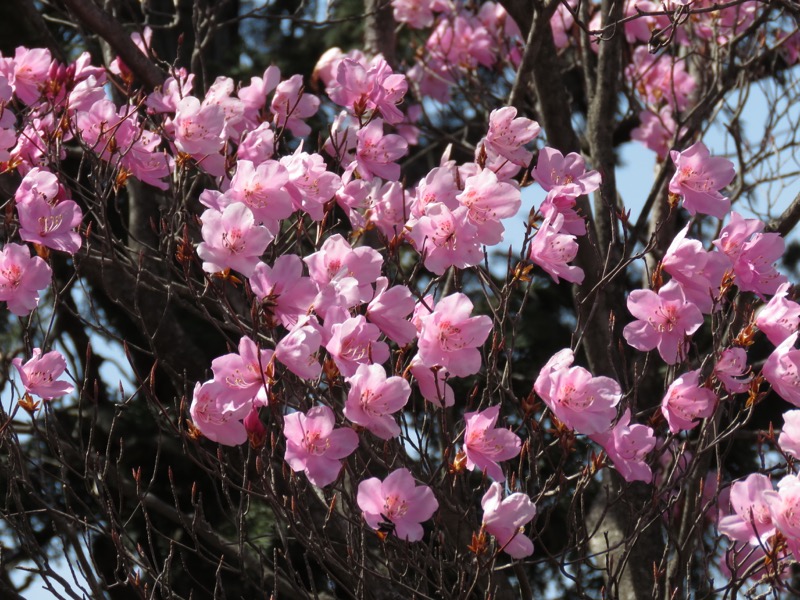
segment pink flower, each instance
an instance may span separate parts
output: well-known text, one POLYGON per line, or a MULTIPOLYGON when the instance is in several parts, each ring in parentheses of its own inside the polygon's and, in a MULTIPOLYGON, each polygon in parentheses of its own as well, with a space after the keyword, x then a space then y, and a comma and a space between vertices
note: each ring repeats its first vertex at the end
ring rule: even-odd
MULTIPOLYGON (((684 59, 677 59, 668 54, 657 56, 650 53, 646 45, 639 45, 634 52, 632 63, 625 69, 625 74, 636 88, 647 104, 653 107, 659 106, 666 102, 672 108, 681 111, 686 108, 697 85, 693 77, 687 72, 684 59)), ((599 13, 594 13, 599 17, 599 13)))
POLYGON ((631 411, 627 408, 622 416, 610 431, 597 433, 591 436, 592 440, 601 445, 621 476, 628 482, 641 481, 648 483, 652 482, 653 476, 652 470, 646 461, 646 456, 656 446, 656 439, 652 428, 641 424, 630 425, 631 411))
MULTIPOLYGON (((674 142, 677 125, 673 117, 672 107, 665 105, 656 114, 648 110, 639 113, 640 125, 631 132, 631 138, 642 143, 649 149, 655 152, 660 160, 665 160, 674 142)), ((685 132, 685 128, 681 128, 681 136, 685 132)), ((641 21, 637 18, 636 22, 641 21)), ((648 30, 648 38, 650 33, 648 30)))
POLYGON ((692 335, 703 324, 703 317, 696 305, 687 302, 683 292, 676 282, 671 281, 660 289, 658 294, 650 290, 635 290, 630 293, 627 302, 628 309, 637 320, 625 326, 623 334, 628 344, 641 351, 648 351, 657 347, 662 359, 669 364, 676 364, 684 359, 688 346, 687 337, 692 335))
POLYGON ((275 133, 270 127, 269 123, 261 123, 257 128, 244 134, 238 146, 236 155, 239 160, 249 160, 255 164, 259 164, 273 157, 275 145, 275 133))
POLYGON ((529 260, 544 269, 558 284, 561 278, 572 283, 581 283, 585 276, 584 272, 580 267, 567 264, 576 257, 578 250, 578 244, 575 240, 575 236, 560 232, 564 222, 564 215, 558 212, 551 222, 550 217, 546 218, 534 236, 530 247, 529 260))
POLYGON ((339 370, 344 377, 350 377, 355 374, 359 365, 366 364, 381 364, 389 359, 390 353, 387 343, 378 341, 381 333, 377 326, 367 323, 364 315, 359 315, 347 319, 343 322, 332 325, 330 329, 331 333, 330 341, 326 344, 326 348, 330 354, 339 370))
POLYGON ((431 367, 436 365, 443 366, 455 376, 463 377, 479 372, 481 365, 481 356, 478 347, 484 343, 492 328, 492 320, 486 315, 470 317, 474 306, 467 296, 460 292, 446 297, 439 302, 431 314, 420 317, 421 326, 418 345, 420 358, 424 365, 431 367))
POLYGON ((762 496, 769 506, 771 516, 774 524, 778 531, 786 537, 790 549, 796 557, 800 548, 800 479, 794 475, 787 475, 778 482, 778 491, 766 490, 762 492, 762 496))
POLYGON ((547 191, 561 196, 576 197, 588 194, 598 189, 601 182, 600 174, 596 171, 586 171, 583 157, 576 153, 570 153, 566 156, 554 148, 544 147, 540 152, 537 164, 531 173, 535 180, 547 191))
POLYGON ((80 249, 82 242, 80 234, 73 229, 80 225, 83 216, 78 204, 71 200, 65 200, 52 204, 42 199, 37 198, 16 204, 20 223, 19 233, 22 240, 37 243, 52 249, 72 254, 80 249))
POLYGON ((790 410, 783 414, 784 423, 778 440, 778 444, 782 451, 800 460, 800 410, 790 410))
POLYGON ((716 408, 717 398, 713 391, 699 385, 700 369, 685 373, 673 381, 662 401, 661 410, 669 425, 669 429, 673 433, 694 428, 697 424, 696 420, 710 417, 716 408))
POLYGON ((231 406, 223 407, 218 403, 219 397, 225 393, 224 384, 211 380, 202 384, 198 382, 195 387, 190 412, 194 424, 204 436, 211 440, 224 445, 235 446, 244 443, 247 439, 247 433, 242 421, 251 409, 251 405, 244 404, 235 409, 231 406))
POLYGON ((303 93, 303 81, 301 75, 295 75, 277 85, 271 105, 271 110, 273 114, 273 122, 276 129, 287 128, 296 136, 307 136, 311 131, 311 127, 303 121, 316 114, 320 104, 320 99, 311 94, 303 93))
POLYGON ((736 284, 741 291, 751 291, 762 297, 766 294, 775 294, 779 287, 788 280, 776 270, 774 264, 783 255, 785 247, 784 239, 777 233, 760 233, 766 224, 757 219, 745 219, 733 211, 728 225, 722 230, 718 239, 713 242, 716 247, 727 255, 733 263, 736 284))
POLYGON ((462 269, 479 264, 484 259, 476 228, 468 219, 468 209, 462 206, 452 211, 442 203, 429 204, 424 215, 408 225, 411 229, 408 234, 416 249, 423 257, 425 267, 439 276, 451 266, 462 269))
POLYGON ((768 477, 754 472, 744 480, 733 483, 730 492, 730 503, 735 513, 719 519, 718 530, 732 540, 749 543, 752 547, 767 543, 768 539, 776 532, 770 509, 770 505, 763 492, 773 492, 773 487, 768 477))
POLYGON ((372 283, 376 281, 380 275, 383 262, 382 256, 375 250, 366 246, 354 248, 338 233, 325 240, 319 251, 311 254, 303 259, 307 265, 311 279, 321 288, 329 284, 338 276, 342 275, 353 278, 358 282, 359 294, 362 302, 366 302, 373 297, 372 283))
POLYGON ((261 77, 251 77, 251 81, 250 85, 242 87, 237 94, 244 105, 245 109, 245 118, 254 124, 258 121, 259 113, 264 109, 267 97, 277 86, 280 82, 281 74, 279 68, 273 65, 267 68, 261 77))
POLYGON ((513 107, 504 107, 492 111, 489 120, 489 129, 484 142, 486 148, 513 163, 523 167, 527 167, 532 157, 532 153, 524 148, 524 145, 535 139, 540 132, 540 125, 532 120, 517 116, 517 109, 513 107))
POLYGON ((357 132, 356 163, 359 175, 365 180, 370 181, 376 176, 389 180, 395 181, 399 179, 401 168, 395 161, 407 154, 408 144, 401 136, 394 134, 383 134, 383 119, 375 119, 357 132))
POLYGON ((225 115, 223 109, 215 104, 203 106, 198 98, 191 96, 186 96, 178 104, 174 122, 175 145, 180 151, 200 159, 204 156, 216 154, 220 151, 224 142, 223 131, 225 123, 225 115))
POLYGON ((268 160, 256 166, 248 160, 239 160, 237 164, 236 173, 230 183, 230 187, 225 195, 230 200, 243 203, 252 211, 255 221, 266 226, 274 235, 279 232, 279 221, 290 216, 294 210, 291 197, 284 187, 289 182, 289 173, 278 161, 268 160))
POLYGON ((618 383, 607 377, 592 377, 591 373, 582 367, 570 367, 574 360, 574 354, 569 348, 555 354, 541 370, 534 385, 534 389, 557 418, 569 427, 580 433, 590 435, 607 431, 616 417, 616 407, 621 397, 621 390, 618 383))
POLYGON ((27 246, 11 243, 5 245, 0 253, 0 301, 7 301, 8 309, 17 316, 24 316, 30 313, 39 304, 39 292, 47 287, 50 283, 52 272, 48 264, 41 258, 37 256, 31 257, 30 252, 27 246))
POLYGON ((277 325, 278 322, 288 328, 294 325, 302 316, 307 314, 313 305, 318 290, 310 278, 302 276, 303 264, 299 256, 291 254, 285 254, 276 259, 272 268, 260 261, 256 266, 250 278, 250 284, 253 291, 261 305, 263 313, 269 321, 277 325))
POLYGON ((285 460, 295 472, 304 471, 312 485, 323 487, 331 483, 338 477, 342 464, 341 459, 348 457, 359 445, 358 435, 352 429, 346 428, 334 429, 335 419, 333 411, 326 406, 320 405, 311 409, 306 413, 296 412, 284 416, 284 435, 286 439, 285 460))
POLYGON ((800 407, 800 351, 794 348, 798 335, 797 331, 783 341, 770 355, 765 362, 761 373, 771 385, 773 389, 780 397, 796 406, 800 407))
POLYGON ((403 119, 403 113, 395 106, 402 101, 408 88, 405 75, 395 73, 382 56, 375 56, 367 68, 360 61, 346 58, 339 61, 336 70, 336 80, 327 90, 331 99, 338 104, 345 107, 359 118, 368 115, 378 114, 389 124, 399 124, 403 119))
POLYGON ((203 261, 203 271, 214 273, 233 268, 248 277, 252 274, 262 255, 273 238, 273 234, 266 228, 256 224, 252 212, 243 203, 232 203, 221 212, 213 209, 206 210, 201 217, 203 242, 197 246, 197 254, 203 261))
POLYGON ((416 327, 407 319, 414 309, 415 304, 413 296, 409 288, 403 285, 396 285, 389 287, 388 279, 380 276, 376 282, 375 296, 368 305, 366 315, 368 320, 378 326, 385 335, 401 346, 408 344, 416 337, 416 327))
POLYGON ((214 374, 214 380, 220 382, 224 387, 217 402, 227 410, 234 412, 243 405, 266 405, 268 401, 268 386, 271 380, 273 350, 260 350, 254 341, 243 335, 238 346, 238 354, 232 353, 221 356, 213 360, 211 368, 214 374))
POLYGON ((412 361, 409 367, 410 372, 416 380, 420 392, 426 400, 439 407, 449 407, 454 405, 455 401, 454 392, 452 388, 446 381, 448 374, 447 368, 439 367, 428 367, 423 364, 419 356, 415 356, 412 361))
POLYGON ((455 179, 455 169, 447 167, 436 167, 429 172, 424 179, 417 184, 416 192, 411 208, 411 215, 418 218, 428 213, 428 207, 438 202, 444 204, 451 212, 460 206, 456 198, 460 191, 455 179))
POLYGON ((391 3, 393 10, 394 19, 399 23, 406 23, 410 28, 417 29, 423 29, 431 26, 434 21, 433 6, 437 0, 392 0, 391 3))
POLYGON ((291 197, 295 209, 305 211, 314 221, 321 221, 325 215, 324 204, 333 198, 336 191, 341 185, 341 178, 336 174, 328 171, 322 155, 302 152, 300 146, 292 155, 281 157, 280 162, 287 170, 289 174, 289 181, 285 186, 291 197))
POLYGON ((788 282, 781 285, 769 302, 758 311, 756 322, 759 329, 763 331, 772 344, 777 346, 793 333, 797 331, 800 324, 800 307, 797 303, 787 299, 787 296, 792 287, 788 282))
POLYGON ((29 106, 33 105, 39 98, 47 80, 52 62, 52 57, 49 50, 42 48, 28 49, 24 47, 17 47, 14 58, 11 62, 11 70, 7 74, 9 82, 13 88, 15 94, 20 101, 29 106))
POLYGON ((721 308, 718 302, 720 295, 720 290, 724 274, 731 269, 732 264, 729 258, 722 252, 707 252, 699 240, 686 239, 689 224, 675 236, 662 260, 663 268, 678 282, 686 297, 687 301, 696 305, 704 314, 710 314, 716 309, 721 308))
POLYGON ((564 196, 553 195, 549 192, 546 198, 539 207, 539 211, 543 217, 551 223, 555 222, 556 218, 559 214, 564 218, 558 232, 579 236, 586 235, 587 231, 585 218, 578 213, 575 209, 577 199, 564 196))
POLYGON ((513 458, 519 454, 522 442, 518 436, 508 429, 494 427, 499 415, 500 405, 495 405, 481 412, 469 412, 465 414, 466 430, 464 436, 464 449, 467 459, 467 468, 471 471, 477 467, 496 481, 505 481, 505 476, 498 463, 513 458))
POLYGON ((481 500, 481 505, 484 512, 483 519, 483 529, 496 538, 498 546, 505 552, 515 559, 521 559, 531 555, 534 549, 531 539, 523 533, 525 525, 532 521, 536 514, 536 508, 528 495, 521 493, 514 493, 502 500, 503 491, 500 483, 494 482, 481 500))
POLYGON ((747 355, 745 350, 739 347, 735 347, 724 350, 714 368, 714 374, 726 390, 730 393, 741 393, 749 389, 753 375, 749 373, 750 369, 747 363, 747 355))
POLYGON ((681 152, 673 150, 670 154, 676 168, 676 172, 669 184, 669 192, 683 196, 683 207, 692 215, 699 213, 706 214, 722 219, 730 210, 730 200, 722 195, 719 191, 731 183, 735 175, 733 163, 725 158, 711 156, 706 146, 700 141, 681 152))
POLYGON ((19 373, 21 382, 27 393, 38 396, 45 400, 51 400, 74 391, 74 386, 66 381, 57 380, 66 371, 66 361, 59 351, 53 351, 43 354, 39 348, 34 348, 32 358, 23 365, 21 358, 13 358, 12 363, 19 373))
POLYGON ((371 478, 358 483, 357 503, 367 524, 373 529, 378 530, 389 525, 392 531, 398 538, 413 542, 421 540, 424 533, 421 523, 431 518, 439 505, 430 487, 423 485, 417 486, 413 477, 408 469, 402 468, 392 472, 382 481, 377 478, 371 478))
POLYGON ((519 189, 510 183, 499 182, 497 176, 489 169, 483 169, 479 174, 466 178, 464 190, 456 198, 460 204, 468 209, 467 218, 477 229, 477 234, 476 238, 479 243, 487 245, 494 245, 502 241, 504 228, 499 219, 510 218, 516 215, 521 205, 521 194, 519 189))
POLYGON ((359 365, 354 375, 347 380, 351 386, 345 403, 344 414, 350 421, 367 429, 381 439, 387 440, 400 435, 400 428, 392 415, 404 407, 408 401, 411 391, 410 385, 405 379, 396 376, 388 377, 382 365, 374 364, 372 365, 359 365))
POLYGON ((322 341, 322 335, 315 317, 302 317, 286 336, 282 337, 275 348, 275 358, 283 364, 293 373, 302 379, 315 379, 320 375, 321 371, 318 355, 322 341))

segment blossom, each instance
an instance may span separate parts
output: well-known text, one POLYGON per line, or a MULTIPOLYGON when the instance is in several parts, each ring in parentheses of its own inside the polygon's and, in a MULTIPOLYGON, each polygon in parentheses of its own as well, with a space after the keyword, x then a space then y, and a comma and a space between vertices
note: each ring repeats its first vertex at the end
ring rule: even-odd
POLYGON ((197 254, 203 261, 203 271, 214 273, 233 268, 248 277, 252 274, 266 248, 273 238, 273 234, 266 228, 256 224, 251 209, 239 202, 228 205, 222 212, 212 209, 205 210, 201 218, 203 223, 201 232, 204 241, 197 246, 197 254))
POLYGON ((797 476, 789 474, 782 478, 778 483, 778 491, 766 490, 762 492, 762 496, 769 506, 770 513, 773 522, 778 531, 786 537, 789 547, 796 557, 800 548, 800 499, 800 480, 797 476))
POLYGON ((730 393, 741 393, 747 390, 753 377, 747 364, 747 356, 746 352, 743 348, 735 347, 724 350, 714 368, 714 374, 726 390, 730 393))
POLYGON ((290 216, 294 210, 291 197, 284 187, 289 182, 289 174, 285 167, 275 160, 267 160, 257 166, 249 160, 241 160, 237 162, 236 172, 225 195, 232 201, 240 202, 247 206, 252 212, 256 222, 263 224, 275 235, 279 232, 279 221, 290 216))
POLYGON ((389 287, 388 279, 380 276, 376 282, 375 295, 367 307, 366 317, 372 323, 378 326, 385 335, 401 346, 410 343, 416 336, 415 326, 406 318, 413 312, 415 304, 412 293, 405 285, 396 285, 389 287))
POLYGON ((495 405, 481 412, 469 412, 464 415, 466 426, 464 437, 464 449, 467 459, 467 469, 474 470, 476 466, 495 480, 501 482, 505 480, 505 476, 498 462, 510 459, 518 455, 521 447, 521 441, 519 437, 508 429, 494 427, 499 415, 500 405, 495 405))
POLYGON ((720 290, 725 273, 731 269, 732 264, 729 258, 723 252, 712 252, 706 251, 700 241, 686 238, 689 228, 688 224, 675 237, 665 253, 661 263, 665 271, 671 275, 684 292, 687 301, 696 305, 704 314, 710 314, 716 309, 720 308, 719 304, 720 290))
POLYGON ((468 219, 468 208, 461 206, 451 211, 444 203, 436 202, 428 206, 423 216, 409 224, 410 230, 408 234, 416 249, 423 257, 425 267, 439 276, 451 266, 462 269, 479 264, 483 259, 483 252, 478 241, 477 229, 468 219))
POLYGON ((320 99, 311 94, 303 93, 303 81, 301 75, 295 75, 278 84, 270 107, 273 114, 273 122, 276 129, 287 128, 296 136, 307 136, 311 131, 311 127, 303 121, 316 114, 320 104, 320 99))
POLYGON ((774 349, 765 362, 762 371, 763 376, 771 385, 773 389, 780 397, 800 408, 800 351, 794 348, 799 332, 795 332, 774 349))
POLYGON ((524 145, 535 139, 539 134, 541 129, 538 123, 530 119, 517 116, 517 109, 513 107, 505 107, 491 111, 489 121, 489 130, 483 142, 486 148, 513 163, 526 168, 531 159, 532 153, 524 148, 524 145))
POLYGON ((504 499, 501 483, 495 482, 483 496, 481 502, 483 512, 483 529, 496 538, 498 546, 513 558, 520 559, 531 555, 534 551, 532 540, 523 533, 525 525, 532 521, 536 514, 536 508, 528 495, 519 492, 511 494, 504 499))
POLYGON ((461 377, 476 373, 481 367, 481 355, 477 347, 483 344, 492 329, 492 320, 486 315, 470 317, 474 306, 467 296, 461 293, 450 295, 438 302, 430 315, 420 317, 421 327, 418 344, 420 360, 427 366, 441 365, 455 375, 461 377))
POLYGON ((359 175, 364 179, 371 181, 375 175, 386 180, 398 180, 401 172, 400 166, 395 161, 407 154, 408 144, 402 137, 396 134, 383 134, 383 119, 375 119, 357 132, 356 161, 359 175))
POLYGON ((654 477, 652 471, 646 460, 646 456, 656 446, 656 439, 652 428, 641 424, 630 424, 631 414, 630 409, 626 409, 622 416, 610 431, 597 433, 591 436, 592 440, 601 445, 621 476, 628 482, 639 481, 650 483, 654 477))
POLYGON ((571 349, 565 349, 554 355, 541 370, 533 388, 557 418, 569 427, 582 434, 595 434, 609 430, 616 415, 616 406, 621 398, 621 390, 617 382, 605 376, 593 377, 590 372, 582 367, 570 367, 575 358, 571 349))
POLYGON ((383 481, 377 478, 370 478, 359 483, 357 495, 357 503, 368 525, 373 529, 378 530, 387 525, 391 525, 391 531, 399 538, 411 542, 422 540, 424 532, 421 523, 431 518, 439 505, 430 487, 423 485, 417 485, 408 469, 403 468, 392 471, 383 481))
POLYGON ((558 212, 552 221, 547 217, 534 236, 530 247, 529 260, 544 269, 558 284, 561 278, 573 283, 582 283, 585 273, 580 267, 566 264, 576 257, 578 250, 578 244, 575 240, 575 236, 560 232, 564 221, 564 215, 558 212))
POLYGON ((669 429, 673 433, 694 428, 697 424, 696 420, 710 417, 716 408, 717 398, 713 391, 699 385, 700 369, 683 374, 674 380, 668 389, 666 394, 662 400, 661 410, 669 425, 669 429))
POLYGON ((73 200, 65 200, 52 204, 40 198, 36 198, 23 202, 17 202, 17 209, 20 225, 19 233, 22 240, 37 243, 52 249, 72 254, 80 249, 82 242, 80 234, 74 229, 80 225, 83 217, 80 207, 73 200))
POLYGON ((0 301, 7 301, 8 309, 17 316, 24 316, 30 313, 39 304, 39 292, 49 285, 52 275, 52 271, 48 264, 41 258, 37 256, 32 257, 27 246, 10 243, 5 245, 0 253, 0 301))
POLYGON ((175 146, 182 152, 197 157, 218 153, 224 143, 223 130, 225 123, 225 115, 223 109, 215 104, 203 106, 198 98, 191 96, 186 96, 178 104, 174 121, 175 146))
POLYGON ((351 421, 366 428, 381 439, 387 440, 400 434, 400 428, 392 415, 404 407, 409 399, 411 391, 409 383, 404 379, 397 376, 387 377, 384 369, 380 364, 359 365, 354 375, 347 380, 350 386, 343 414, 351 421))
MULTIPOLYGON (((656 113, 646 110, 639 113, 640 125, 631 132, 631 139, 641 142, 649 149, 655 151, 660 161, 666 159, 675 138, 675 132, 677 128, 672 109, 669 105, 665 105, 656 113)), ((637 19, 629 23, 639 23, 642 19, 637 19)), ((685 132, 685 128, 681 128, 681 136, 685 132)), ((651 33, 648 29, 648 40, 651 33)))
POLYGON ((784 254, 785 240, 777 233, 761 233, 766 225, 758 219, 745 219, 737 213, 732 212, 729 224, 720 231, 720 237, 713 242, 716 247, 727 255, 733 263, 736 284, 741 291, 751 291, 762 297, 766 294, 775 294, 780 286, 788 280, 777 271, 774 264, 784 254))
POLYGON ((732 484, 730 494, 730 501, 734 514, 723 517, 718 524, 719 532, 736 541, 746 542, 753 546, 766 543, 775 531, 769 503, 764 495, 766 491, 773 492, 772 484, 767 476, 757 473, 753 473, 743 480, 732 484))
POLYGON ((399 124, 403 119, 403 113, 395 106, 402 101, 408 87, 405 75, 394 73, 390 65, 379 55, 372 59, 367 68, 361 61, 346 57, 339 61, 336 68, 336 79, 327 89, 330 98, 338 104, 347 108, 358 117, 363 117, 366 112, 377 113, 389 124, 399 124))
POLYGON ((419 356, 415 356, 412 361, 409 367, 410 372, 416 380, 420 392, 426 400, 439 407, 449 407, 454 405, 455 401, 454 391, 450 385, 446 383, 446 379, 449 374, 446 368, 436 366, 432 367, 425 366, 419 356))
POLYGON ((317 153, 311 154, 302 151, 300 146, 292 155, 281 157, 280 162, 287 170, 289 174, 289 181, 285 186, 292 198, 293 205, 296 210, 304 210, 314 221, 321 221, 325 215, 324 204, 334 197, 335 192, 341 185, 341 178, 336 174, 328 171, 323 157, 317 153))
POLYGON ((511 184, 499 181, 494 172, 489 169, 484 169, 477 174, 467 178, 464 185, 464 189, 456 198, 460 204, 468 209, 467 218, 476 228, 477 232, 476 238, 481 244, 494 245, 502 241, 504 228, 499 219, 512 217, 516 215, 521 205, 521 194, 519 189, 511 184))
POLYGON ((358 446, 358 436, 352 429, 346 428, 334 429, 335 417, 333 411, 326 406, 321 405, 310 409, 307 413, 295 412, 284 416, 284 435, 286 439, 285 460, 295 472, 304 471, 310 482, 319 487, 323 487, 333 482, 338 476, 341 466, 341 460, 351 454, 358 446))
POLYGON ((342 375, 349 378, 355 374, 360 364, 383 363, 389 359, 390 352, 386 342, 377 341, 381 333, 378 327, 367 322, 363 315, 358 315, 347 319, 340 323, 333 324, 330 328, 331 337, 326 347, 342 375))
POLYGON ((656 293, 650 290, 635 290, 630 293, 627 302, 628 309, 637 320, 625 326, 623 334, 628 344, 639 350, 648 351, 657 347, 662 359, 669 364, 674 364, 684 359, 688 346, 685 338, 692 335, 703 324, 703 317, 697 306, 686 301, 684 293, 676 282, 671 281, 656 293))
POLYGON ((51 400, 74 391, 74 387, 71 383, 57 379, 66 371, 66 361, 60 352, 54 350, 43 354, 40 348, 33 348, 32 358, 23 364, 21 358, 13 358, 12 363, 19 373, 21 382, 27 393, 38 396, 45 400, 51 400))
POLYGON ((676 167, 676 172, 669 184, 669 192, 683 196, 683 207, 692 215, 699 213, 706 214, 722 219, 730 210, 730 200, 722 195, 719 191, 731 183, 735 175, 733 162, 721 157, 711 157, 707 147, 701 142, 697 142, 684 151, 671 151, 670 155, 676 167))
POLYGON ((217 381, 211 380, 202 384, 198 382, 195 387, 190 411, 194 424, 204 436, 211 440, 224 445, 235 446, 244 443, 247 439, 247 432, 241 420, 251 411, 251 405, 243 404, 237 408, 220 406, 218 399, 225 392, 224 385, 217 381))
POLYGON ((551 192, 560 196, 575 197, 588 194, 598 189, 601 182, 601 175, 596 171, 586 171, 584 160, 578 153, 570 153, 565 156, 555 148, 544 147, 540 152, 537 164, 531 173, 534 178, 546 191, 551 192))
POLYGON ((782 451, 800 460, 800 410, 789 410, 783 414, 784 423, 778 440, 778 444, 782 451))
POLYGON ((756 325, 776 347, 800 327, 800 305, 786 298, 792 286, 788 282, 781 285, 768 303, 759 310, 756 320, 756 325))
POLYGON ((220 395, 218 402, 222 402, 233 411, 245 404, 267 405, 268 401, 268 385, 271 380, 273 350, 260 350, 254 341, 247 336, 243 336, 240 340, 238 347, 238 353, 229 353, 214 359, 211 366, 215 380, 223 384, 224 388, 220 395))
POLYGON ((288 334, 282 337, 276 346, 274 355, 276 359, 286 366, 292 373, 304 379, 314 379, 320 375, 321 371, 318 355, 322 341, 321 327, 316 321, 316 317, 301 317, 288 334))
POLYGON ((299 256, 290 253, 277 257, 272 268, 262 261, 256 265, 250 278, 250 285, 260 304, 264 315, 271 324, 275 325, 279 322, 287 328, 295 324, 301 316, 306 315, 313 305, 317 292, 316 287, 309 277, 302 277, 303 264, 299 256))

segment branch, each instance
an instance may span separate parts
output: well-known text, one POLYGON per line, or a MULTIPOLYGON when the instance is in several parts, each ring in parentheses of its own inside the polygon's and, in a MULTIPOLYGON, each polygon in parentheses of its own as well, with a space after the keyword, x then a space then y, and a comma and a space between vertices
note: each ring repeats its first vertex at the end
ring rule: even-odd
POLYGON ((800 194, 798 194, 782 214, 768 223, 765 231, 778 233, 785 238, 800 221, 800 194))
POLYGON ((165 73, 160 69, 134 44, 129 35, 118 21, 106 12, 97 6, 90 0, 64 0, 64 3, 83 25, 106 41, 130 69, 149 89, 153 89, 161 85, 166 78, 165 73))

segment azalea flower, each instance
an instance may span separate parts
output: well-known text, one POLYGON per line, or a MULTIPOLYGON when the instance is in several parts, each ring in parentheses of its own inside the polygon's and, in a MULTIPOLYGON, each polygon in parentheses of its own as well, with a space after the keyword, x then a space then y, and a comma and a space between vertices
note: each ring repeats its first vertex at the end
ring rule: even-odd
POLYGON ((499 415, 500 405, 495 405, 481 412, 469 412, 465 414, 466 430, 464 436, 464 449, 467 459, 467 468, 471 471, 477 467, 495 480, 501 482, 505 480, 505 476, 498 462, 511 459, 519 454, 522 442, 518 436, 508 429, 494 427, 499 415))
POLYGON ((284 416, 284 435, 286 439, 285 459, 294 472, 304 471, 310 482, 319 487, 323 487, 333 482, 338 477, 342 464, 341 460, 351 454, 358 446, 358 435, 352 429, 346 428, 334 429, 335 417, 333 411, 323 404, 310 409, 307 413, 295 412, 284 416))
POLYGON ((19 373, 21 382, 27 393, 38 396, 45 400, 50 400, 72 392, 75 388, 71 383, 57 379, 66 371, 66 361, 62 354, 56 350, 43 354, 39 348, 34 348, 32 358, 23 364, 21 358, 13 358, 12 363, 19 373))
POLYGON ((375 530, 388 527, 399 538, 411 542, 422 540, 424 532, 421 523, 431 518, 439 505, 430 487, 423 485, 417 485, 409 470, 402 468, 392 472, 382 481, 377 478, 371 478, 359 483, 357 497, 357 503, 368 525, 375 530))
POLYGON ((501 483, 494 482, 481 500, 481 505, 484 512, 483 519, 483 527, 488 533, 496 538, 498 546, 513 558, 520 559, 532 555, 534 548, 531 539, 523 533, 525 525, 534 519, 536 512, 536 508, 528 495, 521 493, 514 493, 503 499, 503 493, 501 483))

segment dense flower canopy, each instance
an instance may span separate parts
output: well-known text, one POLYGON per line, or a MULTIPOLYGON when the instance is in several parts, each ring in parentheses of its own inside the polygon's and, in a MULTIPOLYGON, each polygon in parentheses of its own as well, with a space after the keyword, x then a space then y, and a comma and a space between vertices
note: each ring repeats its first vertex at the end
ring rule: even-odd
MULTIPOLYGON (((239 82, 205 59, 203 42, 182 35, 177 45, 198 43, 188 65, 165 55, 164 31, 183 23, 99 32, 107 62, 90 55, 21 46, 0 58, 0 180, 6 193, 0 255, 6 394, 0 431, 8 439, 9 503, 0 507, 2 520, 42 536, 41 517, 59 541, 84 536, 70 552, 116 555, 118 563, 93 580, 95 596, 123 586, 172 598, 173 586, 201 584, 176 596, 204 596, 231 585, 230 598, 274 588, 281 597, 386 593, 461 597, 528 594, 538 568, 554 575, 564 595, 616 590, 638 577, 656 597, 703 578, 737 588, 750 578, 781 590, 800 555, 799 493, 800 417, 785 404, 800 406, 800 317, 787 237, 800 211, 757 201, 761 186, 789 176, 762 172, 772 151, 777 165, 800 141, 774 142, 744 139, 745 87, 768 78, 764 65, 793 77, 800 41, 788 8, 743 0, 720 6, 703 0, 556 3, 549 24, 520 4, 445 0, 394 0, 365 12, 369 29, 379 12, 392 24, 362 49, 315 48, 310 79, 274 64, 239 82), (623 196, 620 148, 629 142, 656 165, 655 186, 636 204, 623 196), (103 382, 102 363, 122 363, 129 381, 103 382), (730 147, 714 140, 714 121, 725 117, 730 147), (58 488, 57 502, 35 503, 58 488)), ((63 0, 84 31, 117 18, 94 2, 63 0)), ((247 15, 195 15, 195 37, 272 9, 266 5, 247 15)))

